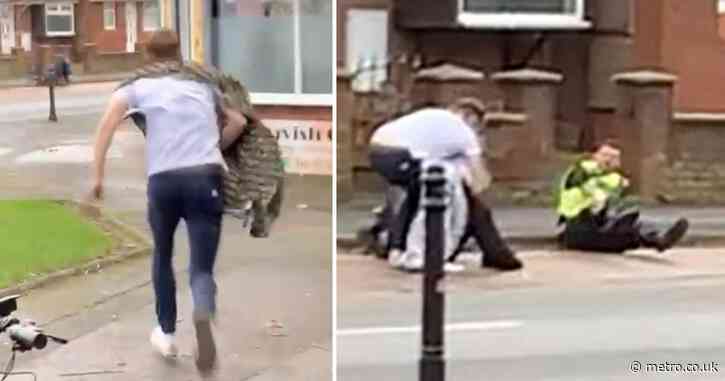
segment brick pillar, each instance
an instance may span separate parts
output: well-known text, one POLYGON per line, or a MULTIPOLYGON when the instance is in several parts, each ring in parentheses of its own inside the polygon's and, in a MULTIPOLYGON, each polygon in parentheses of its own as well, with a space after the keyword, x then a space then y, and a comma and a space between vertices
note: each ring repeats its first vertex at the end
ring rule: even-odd
POLYGON ((521 69, 523 70, 507 71, 493 74, 491 78, 503 91, 506 111, 526 114, 530 122, 530 142, 537 144, 533 152, 542 157, 548 156, 555 150, 557 97, 558 88, 563 79, 561 74, 531 69, 521 69))
POLYGON ((353 109, 353 94, 351 84, 352 79, 350 75, 338 68, 337 79, 337 123, 336 127, 337 145, 337 202, 344 202, 352 199, 354 191, 353 182, 353 133, 352 128, 354 114, 353 109))
MULTIPOLYGON (((85 22, 90 15, 88 8, 90 6, 89 2, 80 2, 75 5, 75 10, 76 18, 75 22, 76 34, 76 38, 72 38, 72 53, 69 59, 73 61, 82 61, 84 56, 84 47, 86 42, 88 41, 87 22, 85 22)), ((97 7, 97 4, 93 5, 97 7)))
POLYGON ((97 47, 95 43, 85 43, 84 46, 84 58, 83 56, 84 73, 90 74, 94 72, 94 63, 97 59, 98 52, 97 51, 97 47))
POLYGON ((631 178, 633 190, 645 201, 654 201, 667 163, 667 154, 668 138, 672 123, 672 108, 673 86, 678 77, 667 73, 650 71, 637 71, 617 74, 612 79, 617 86, 617 101, 615 119, 615 124, 621 138, 623 170, 631 178))
POLYGON ((484 87, 485 74, 482 72, 451 64, 442 64, 442 65, 421 70, 415 74, 411 94, 413 102, 417 104, 428 102, 433 102, 444 106, 452 102, 461 97, 473 97, 481 99, 485 98, 483 93, 484 87))

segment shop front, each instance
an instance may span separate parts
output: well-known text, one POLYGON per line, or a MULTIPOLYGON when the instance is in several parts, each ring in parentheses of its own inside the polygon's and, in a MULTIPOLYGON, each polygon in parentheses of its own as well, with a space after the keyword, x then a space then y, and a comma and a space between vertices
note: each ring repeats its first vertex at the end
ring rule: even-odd
POLYGON ((249 90, 256 109, 268 125, 278 136, 289 173, 332 175, 332 106, 333 102, 332 75, 332 14, 333 0, 217 0, 209 2, 192 0, 180 5, 181 17, 181 33, 187 58, 211 64, 240 80, 249 90), (191 21, 186 27, 183 19, 191 21), (187 41, 183 35, 191 36, 187 41))

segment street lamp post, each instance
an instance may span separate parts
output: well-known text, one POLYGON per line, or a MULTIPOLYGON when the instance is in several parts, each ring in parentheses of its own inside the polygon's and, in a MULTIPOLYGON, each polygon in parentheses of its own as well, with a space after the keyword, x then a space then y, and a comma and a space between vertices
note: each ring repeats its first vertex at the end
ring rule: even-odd
POLYGON ((423 186, 423 204, 426 213, 425 218, 425 259, 423 279, 423 309, 422 353, 419 370, 420 381, 444 381, 445 377, 444 342, 444 317, 445 297, 440 283, 444 276, 444 249, 445 245, 444 224, 444 214, 446 210, 448 199, 446 188, 446 168, 440 163, 433 163, 425 166, 421 179, 423 186))

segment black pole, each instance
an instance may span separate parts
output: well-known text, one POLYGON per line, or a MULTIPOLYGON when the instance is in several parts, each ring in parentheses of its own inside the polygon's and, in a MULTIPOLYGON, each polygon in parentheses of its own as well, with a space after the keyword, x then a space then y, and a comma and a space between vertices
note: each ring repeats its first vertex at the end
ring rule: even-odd
POLYGON ((55 94, 54 90, 55 80, 55 75, 51 74, 48 79, 49 85, 50 107, 49 121, 56 122, 58 121, 56 113, 55 100, 55 94))
POLYGON ((211 52, 210 57, 212 66, 219 67, 219 53, 220 37, 219 24, 221 16, 221 11, 220 7, 219 0, 215 0, 211 2, 211 12, 210 45, 210 50, 211 52))
POLYGON ((445 169, 439 164, 433 164, 424 169, 422 180, 424 186, 423 199, 426 214, 425 219, 426 238, 425 243, 425 259, 423 279, 423 313, 422 356, 420 362, 420 381, 444 381, 445 377, 444 342, 444 314, 445 300, 443 291, 440 287, 440 282, 444 276, 444 249, 445 245, 444 226, 444 216, 447 202, 445 169))
POLYGON ((180 2, 179 0, 175 0, 174 4, 175 8, 174 10, 175 24, 175 28, 177 33, 177 37, 181 42, 180 34, 180 30, 181 28, 180 23, 181 19, 180 14, 180 2))

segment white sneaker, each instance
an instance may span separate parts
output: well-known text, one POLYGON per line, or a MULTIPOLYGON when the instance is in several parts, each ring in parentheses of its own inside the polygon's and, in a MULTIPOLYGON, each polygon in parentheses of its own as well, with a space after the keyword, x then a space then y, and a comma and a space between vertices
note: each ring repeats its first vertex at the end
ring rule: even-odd
POLYGON ((164 357, 169 358, 175 358, 178 354, 178 349, 175 343, 175 338, 174 334, 166 334, 162 331, 161 327, 156 327, 152 332, 150 337, 150 341, 154 349, 160 354, 164 357))
POLYGON ((465 270, 465 266, 457 263, 447 262, 445 263, 444 264, 444 272, 449 273, 456 273, 461 272, 465 270))
MULTIPOLYGON (((418 255, 411 253, 406 255, 402 268, 407 271, 412 272, 420 272, 424 270, 425 263, 423 255, 418 255)), ((465 266, 456 263, 446 262, 444 264, 444 272, 449 273, 456 273, 461 272, 465 270, 465 266)))
POLYGON ((422 271, 424 268, 424 256, 415 252, 409 251, 404 254, 402 267, 405 271, 414 272, 422 271))
POLYGON ((405 253, 397 249, 391 249, 389 253, 388 259, 389 263, 392 267, 397 269, 403 267, 403 266, 405 262, 405 253))

